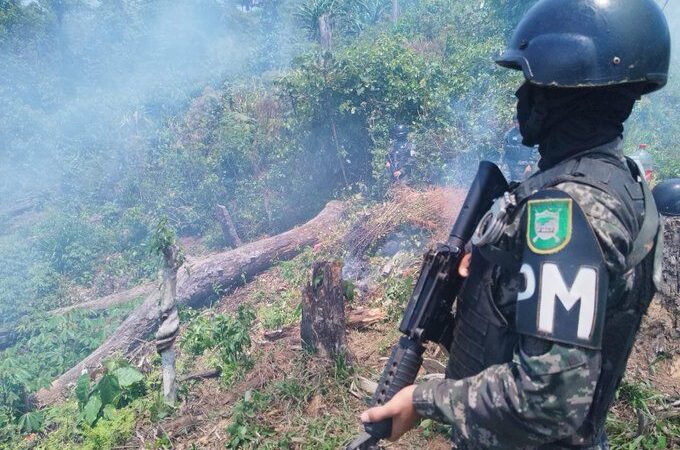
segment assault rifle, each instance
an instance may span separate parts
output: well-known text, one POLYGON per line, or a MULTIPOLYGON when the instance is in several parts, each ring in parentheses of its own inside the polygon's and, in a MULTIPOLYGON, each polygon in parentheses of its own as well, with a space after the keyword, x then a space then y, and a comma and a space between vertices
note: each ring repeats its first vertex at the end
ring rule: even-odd
MULTIPOLYGON (((489 210, 494 200, 508 190, 508 184, 498 167, 491 162, 482 161, 446 243, 440 244, 425 254, 419 277, 409 301, 399 328, 400 332, 404 334, 393 348, 391 355, 383 371, 380 381, 371 401, 372 406, 381 405, 387 402, 404 387, 413 384, 423 361, 424 343, 429 342, 438 343, 448 349, 451 344, 453 333, 453 304, 465 280, 458 273, 458 268, 465 253, 465 247, 483 214, 489 210)), ((347 446, 345 450, 368 450, 375 449, 379 441, 390 436, 392 428, 392 418, 377 422, 364 424, 365 431, 347 446)))

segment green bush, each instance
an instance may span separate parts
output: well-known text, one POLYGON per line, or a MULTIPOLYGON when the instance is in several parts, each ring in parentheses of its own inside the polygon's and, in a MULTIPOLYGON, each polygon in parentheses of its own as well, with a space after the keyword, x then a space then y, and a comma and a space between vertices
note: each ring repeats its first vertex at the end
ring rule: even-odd
POLYGON ((137 398, 141 397, 145 394, 144 377, 138 370, 130 366, 127 362, 122 360, 111 359, 104 362, 105 371, 95 384, 91 384, 90 376, 86 373, 80 376, 77 381, 75 392, 80 412, 79 419, 85 426, 93 427, 101 417, 111 420, 114 415, 113 411, 127 405, 137 398))
POLYGON ((272 304, 262 304, 258 309, 258 316, 265 329, 272 330, 280 329, 297 323, 301 319, 302 306, 300 299, 300 289, 294 289, 281 292, 272 304))
POLYGON ((383 306, 388 310, 388 317, 392 320, 396 320, 402 316, 404 312, 404 309, 413 291, 415 281, 413 276, 404 276, 400 277, 391 277, 386 280, 384 284, 384 291, 383 306))
POLYGON ((240 370, 249 368, 252 363, 248 353, 251 344, 250 331, 255 318, 255 314, 251 307, 241 305, 235 315, 218 314, 199 316, 191 321, 181 339, 180 346, 194 355, 200 355, 209 350, 214 350, 222 370, 222 378, 229 382, 240 370))
POLYGON ((272 429, 259 425, 255 420, 259 413, 265 409, 270 400, 269 396, 256 390, 247 392, 245 397, 236 403, 232 411, 231 422, 227 428, 229 435, 229 440, 226 444, 226 448, 230 449, 251 448, 257 448, 268 437, 275 433, 272 429))
POLYGON ((10 361, 0 361, 0 428, 11 427, 15 426, 21 417, 31 411, 31 403, 29 397, 30 392, 27 385, 29 374, 22 368, 15 365, 10 361))
MULTIPOLYGON (((27 391, 32 392, 49 384, 52 379, 72 367, 99 346, 117 326, 124 316, 135 304, 127 304, 96 314, 75 310, 63 315, 39 314, 24 317, 13 330, 17 335, 17 343, 0 354, 0 373, 9 373, 17 375, 27 391)), ((0 397, 0 408, 4 404, 0 397)))

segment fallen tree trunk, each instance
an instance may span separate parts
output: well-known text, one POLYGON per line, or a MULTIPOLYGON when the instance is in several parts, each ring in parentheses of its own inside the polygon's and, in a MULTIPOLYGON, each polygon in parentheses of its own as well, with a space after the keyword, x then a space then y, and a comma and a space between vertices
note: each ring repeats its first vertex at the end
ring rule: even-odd
POLYGON ((155 291, 157 288, 157 283, 146 283, 127 290, 108 295, 97 299, 83 302, 65 307, 58 308, 50 311, 50 314, 55 315, 64 314, 76 309, 83 309, 91 311, 107 309, 111 307, 131 301, 138 298, 144 298, 155 291))
MULTIPOLYGON (((230 251, 214 254, 201 259, 188 262, 179 269, 177 283, 177 305, 196 307, 208 305, 230 289, 244 281, 244 277, 254 275, 264 270, 277 261, 288 259, 296 255, 303 247, 317 243, 322 236, 329 233, 338 224, 343 212, 343 203, 333 200, 314 218, 305 224, 278 235, 247 244, 230 251)), ((82 371, 86 369, 91 372, 99 366, 104 358, 116 352, 127 354, 143 342, 145 337, 157 329, 159 315, 158 302, 159 292, 152 292, 145 300, 143 304, 134 310, 107 340, 87 357, 54 381, 49 388, 40 390, 36 395, 37 404, 44 406, 58 401, 75 382, 82 371)))

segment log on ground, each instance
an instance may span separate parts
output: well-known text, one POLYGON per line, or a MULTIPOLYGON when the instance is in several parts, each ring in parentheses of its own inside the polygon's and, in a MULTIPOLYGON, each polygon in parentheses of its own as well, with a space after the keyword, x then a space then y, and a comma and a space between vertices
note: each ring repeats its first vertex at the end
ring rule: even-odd
MULTIPOLYGON (((278 261, 292 258, 300 252, 305 246, 314 245, 325 235, 330 234, 340 221, 344 210, 343 204, 338 201, 330 201, 318 215, 307 223, 281 234, 250 243, 233 250, 215 254, 185 264, 178 272, 177 291, 177 304, 192 307, 206 306, 232 288, 243 282, 244 277, 252 276, 266 269, 278 261)), ((154 292, 145 298, 144 303, 133 311, 105 342, 82 361, 55 380, 50 387, 39 391, 36 395, 36 402, 42 406, 54 403, 67 394, 83 370, 93 371, 100 366, 103 359, 112 354, 118 352, 125 355, 135 349, 158 325, 158 292, 154 292)))
POLYGON ((140 298, 145 298, 157 289, 157 283, 146 283, 127 290, 118 292, 96 299, 79 303, 72 305, 51 310, 49 313, 53 315, 58 315, 67 313, 71 311, 81 309, 89 311, 103 310, 140 298))

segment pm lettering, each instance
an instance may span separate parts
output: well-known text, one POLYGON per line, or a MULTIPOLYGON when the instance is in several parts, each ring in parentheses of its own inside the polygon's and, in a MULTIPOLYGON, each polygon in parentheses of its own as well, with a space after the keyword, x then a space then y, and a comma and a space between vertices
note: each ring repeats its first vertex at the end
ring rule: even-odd
POLYGON ((598 275, 596 269, 589 267, 580 267, 571 288, 567 287, 557 264, 546 263, 542 265, 538 320, 538 330, 549 334, 553 333, 555 320, 555 304, 559 300, 568 312, 580 301, 577 337, 584 340, 590 339, 594 327, 597 292, 597 281, 598 275))

